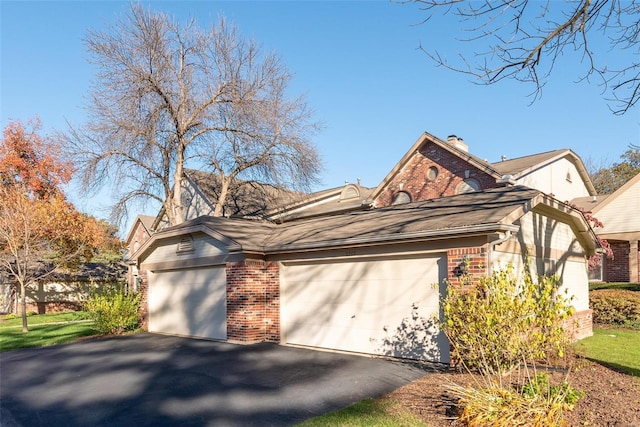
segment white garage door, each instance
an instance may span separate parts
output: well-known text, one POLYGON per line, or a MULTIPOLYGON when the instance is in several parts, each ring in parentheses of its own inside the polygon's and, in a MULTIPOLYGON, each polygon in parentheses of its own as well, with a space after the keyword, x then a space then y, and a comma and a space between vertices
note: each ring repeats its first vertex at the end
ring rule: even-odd
POLYGON ((284 343, 398 357, 445 362, 449 361, 449 345, 443 334, 439 332, 434 320, 439 316, 439 300, 446 272, 446 255, 410 258, 384 259, 366 259, 357 261, 323 262, 284 265, 282 275, 282 310, 284 343))
POLYGON ((149 332, 155 332, 218 339, 226 339, 226 274, 224 266, 220 267, 197 268, 185 270, 150 272, 148 295, 149 319, 149 332))

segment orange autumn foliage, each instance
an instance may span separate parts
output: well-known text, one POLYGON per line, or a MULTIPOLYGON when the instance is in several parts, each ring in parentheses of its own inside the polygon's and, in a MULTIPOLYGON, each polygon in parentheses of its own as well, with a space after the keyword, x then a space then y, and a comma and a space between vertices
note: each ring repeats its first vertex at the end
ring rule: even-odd
POLYGON ((0 270, 7 274, 20 288, 23 310, 23 331, 27 331, 25 311, 26 288, 61 267, 72 267, 84 261, 89 261, 99 249, 118 247, 118 239, 109 232, 107 224, 80 212, 66 199, 61 186, 69 182, 73 170, 70 162, 61 159, 59 147, 51 141, 46 141, 37 134, 40 122, 33 120, 25 127, 21 122, 12 122, 5 128, 0 146, 0 270))

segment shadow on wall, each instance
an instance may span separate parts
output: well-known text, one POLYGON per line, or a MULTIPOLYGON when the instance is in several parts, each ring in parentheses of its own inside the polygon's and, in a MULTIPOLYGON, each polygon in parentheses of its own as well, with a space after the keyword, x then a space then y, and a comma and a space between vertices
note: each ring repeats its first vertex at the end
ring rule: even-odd
POLYGON ((438 321, 433 318, 427 318, 420 315, 419 307, 413 303, 410 317, 405 317, 399 325, 393 331, 388 327, 383 328, 387 336, 382 341, 380 348, 380 354, 394 357, 434 362, 448 363, 450 359, 449 350, 449 342, 445 335, 438 326, 438 321))

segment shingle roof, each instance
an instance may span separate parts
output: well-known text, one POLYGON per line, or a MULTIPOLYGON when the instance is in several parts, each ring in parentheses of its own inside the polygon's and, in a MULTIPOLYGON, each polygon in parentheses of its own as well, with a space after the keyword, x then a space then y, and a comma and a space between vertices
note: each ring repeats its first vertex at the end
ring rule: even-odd
POLYGON ((533 198, 541 194, 540 191, 518 186, 484 191, 383 208, 357 211, 333 215, 328 217, 309 218, 278 224, 263 221, 204 216, 169 229, 174 232, 181 229, 202 226, 206 227, 241 245, 244 250, 277 251, 305 247, 336 245, 351 241, 367 242, 428 233, 435 235, 445 235, 454 231, 458 232, 480 226, 512 225, 508 222, 503 222, 512 212, 529 204, 533 198))
POLYGON ((552 151, 525 156, 493 163, 490 165, 502 175, 517 175, 526 170, 544 163, 550 160, 562 156, 570 151, 566 149, 560 149, 552 151))
MULTIPOLYGON (((277 207, 302 198, 306 194, 275 187, 272 185, 259 183, 254 181, 236 181, 230 189, 224 207, 224 216, 257 216, 277 207)), ((192 169, 189 169, 184 171, 188 178, 194 182, 198 188, 211 204, 215 205, 219 197, 221 187, 219 179, 216 175, 192 169)))
POLYGON ((283 250, 289 247, 312 246, 318 244, 326 245, 332 243, 338 244, 347 241, 368 241, 430 232, 434 234, 445 235, 455 229, 501 224, 504 219, 515 210, 524 206, 541 192, 524 187, 511 187, 466 194, 383 208, 341 214, 328 217, 296 221, 282 225, 275 229, 268 241, 268 245, 275 249, 283 250))
POLYGON ((570 202, 586 212, 591 212, 597 206, 609 197, 609 195, 600 195, 596 196, 592 196, 575 198, 570 202))

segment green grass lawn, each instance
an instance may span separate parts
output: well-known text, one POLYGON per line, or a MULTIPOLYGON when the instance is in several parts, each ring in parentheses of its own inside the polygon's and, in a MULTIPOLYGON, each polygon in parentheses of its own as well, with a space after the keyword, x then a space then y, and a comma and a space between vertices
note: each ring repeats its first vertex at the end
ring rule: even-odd
POLYGON ((594 336, 581 340, 578 346, 584 353, 587 358, 621 372, 635 376, 640 377, 640 331, 617 329, 594 329, 594 336))
POLYGON ((604 289, 623 290, 627 290, 640 292, 640 283, 592 283, 588 285, 590 291, 604 289))
MULTIPOLYGON (((80 311, 76 312, 70 312, 35 315, 27 316, 28 326, 41 324, 85 320, 89 318, 88 313, 80 311)), ((8 320, 5 316, 0 322, 0 329, 14 327, 22 325, 22 320, 19 315, 15 317, 12 314, 8 320)))
POLYGON ((410 413, 402 409, 399 405, 389 401, 374 399, 365 399, 341 410, 329 413, 309 420, 298 425, 304 427, 338 426, 343 427, 377 426, 384 427, 425 427, 423 423, 410 413))
POLYGON ((83 312, 71 312, 69 313, 62 313, 28 316, 29 333, 22 333, 20 317, 4 320, 0 324, 0 352, 8 351, 22 348, 37 347, 68 343, 75 341, 79 338, 97 334, 93 327, 94 322, 90 321, 77 322, 87 318, 83 312))

